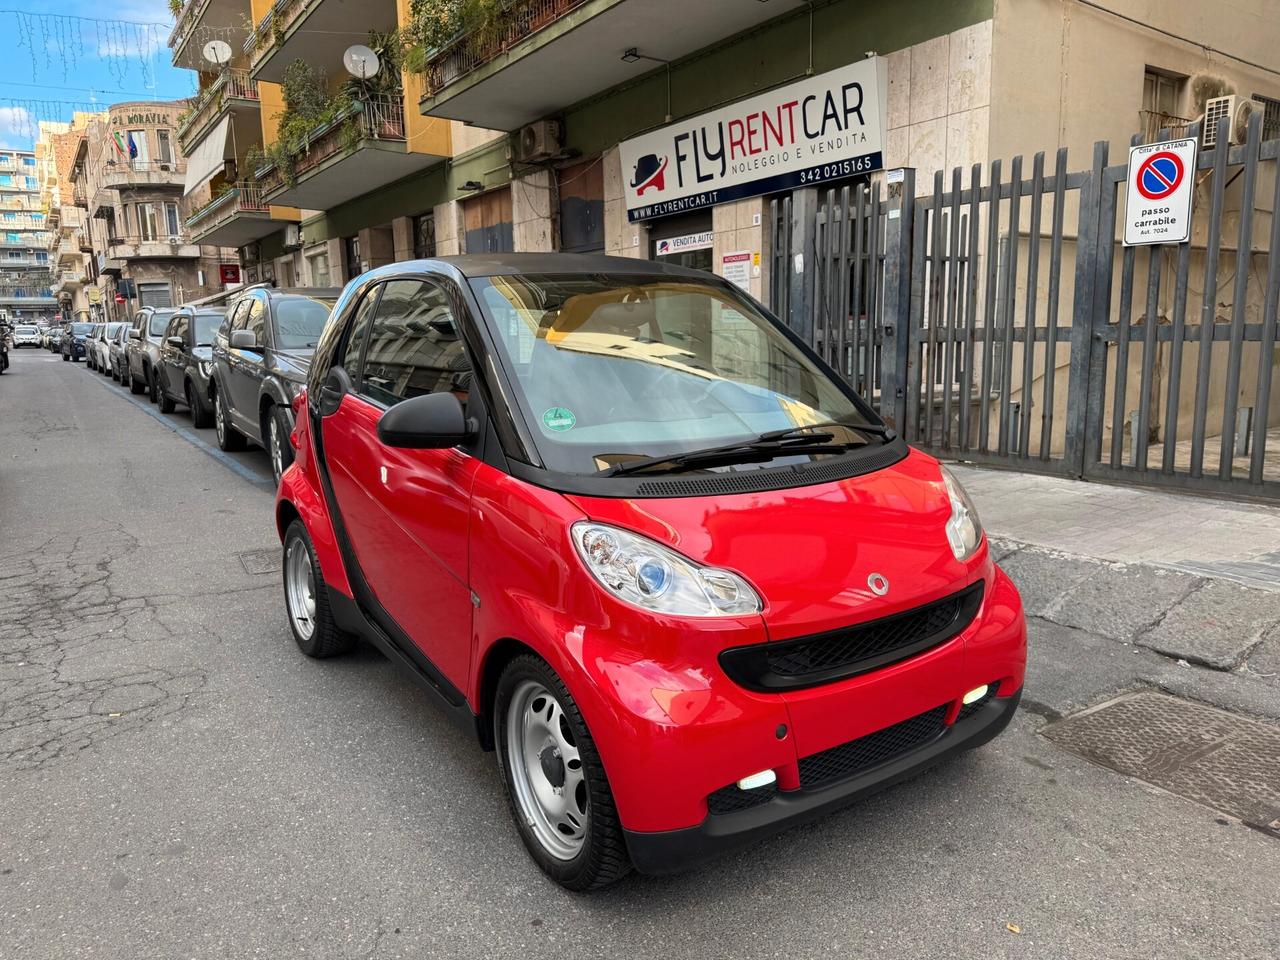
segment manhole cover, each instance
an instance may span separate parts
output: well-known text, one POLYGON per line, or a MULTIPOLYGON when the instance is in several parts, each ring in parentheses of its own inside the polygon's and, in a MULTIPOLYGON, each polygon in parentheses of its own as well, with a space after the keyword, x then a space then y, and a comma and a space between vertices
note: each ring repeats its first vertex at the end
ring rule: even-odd
POLYGON ((278 548, 270 548, 268 549, 246 551, 238 554, 239 559, 246 572, 251 575, 263 575, 275 573, 280 569, 280 552, 278 548))
POLYGON ((1090 761, 1144 781, 1236 817, 1250 825, 1280 838, 1280 728, 1197 703, 1154 692, 1143 692, 1123 697, 1047 726, 1043 734, 1057 745, 1090 761))

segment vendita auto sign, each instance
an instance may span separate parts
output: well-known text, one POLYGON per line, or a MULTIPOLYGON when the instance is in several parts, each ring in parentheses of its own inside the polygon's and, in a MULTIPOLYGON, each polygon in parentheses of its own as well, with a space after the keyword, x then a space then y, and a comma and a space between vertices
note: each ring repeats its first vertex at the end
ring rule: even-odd
POLYGON ((643 220, 881 169, 887 81, 885 60, 876 56, 636 137, 619 145, 629 220, 643 220))

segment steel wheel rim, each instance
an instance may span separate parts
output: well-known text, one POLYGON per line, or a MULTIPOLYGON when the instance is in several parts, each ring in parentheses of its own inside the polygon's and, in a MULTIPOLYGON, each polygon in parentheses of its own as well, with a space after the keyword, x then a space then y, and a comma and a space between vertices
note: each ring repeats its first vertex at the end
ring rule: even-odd
POLYGON ((225 443, 225 430, 223 414, 223 401, 220 392, 215 394, 215 427, 217 436, 220 443, 225 443))
POLYGON ((273 470, 277 481, 282 477, 283 469, 283 454, 278 423, 273 413, 269 423, 269 429, 273 470))
POLYGON ((522 818, 544 851, 557 859, 567 861, 577 856, 585 843, 590 823, 589 802, 582 761, 566 716, 557 699, 543 684, 526 679, 517 687, 508 706, 506 721, 507 753, 516 802, 522 818))
POLYGON ((314 632, 316 607, 314 575, 309 551, 302 539, 294 537, 288 545, 285 557, 285 574, 286 598, 290 619, 299 636, 304 640, 309 640, 314 632))

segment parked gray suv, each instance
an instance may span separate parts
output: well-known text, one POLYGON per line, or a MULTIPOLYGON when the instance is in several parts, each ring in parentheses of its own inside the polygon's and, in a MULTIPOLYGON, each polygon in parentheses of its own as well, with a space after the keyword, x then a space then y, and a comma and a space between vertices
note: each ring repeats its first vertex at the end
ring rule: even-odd
POLYGON ((128 384, 132 393, 137 395, 149 390, 152 403, 158 402, 158 388, 155 378, 162 343, 167 325, 175 310, 150 307, 143 307, 135 314, 126 349, 128 384))

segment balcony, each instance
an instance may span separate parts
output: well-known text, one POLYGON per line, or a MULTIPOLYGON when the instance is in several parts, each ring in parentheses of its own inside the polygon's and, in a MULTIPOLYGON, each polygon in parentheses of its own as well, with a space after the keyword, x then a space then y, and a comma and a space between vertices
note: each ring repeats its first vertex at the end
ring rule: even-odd
MULTIPOLYGON (((118 277, 122 272, 124 268, 124 261, 119 259, 110 258, 106 254, 98 253, 97 258, 98 273, 112 275, 118 277)), ((117 242, 114 240, 110 240, 109 243, 117 242)))
POLYGON ((171 61, 175 67, 191 70, 208 70, 209 66, 202 53, 203 46, 211 39, 223 39, 237 50, 249 35, 245 21, 249 3, 245 0, 186 0, 168 39, 168 46, 172 53, 171 61))
POLYGON ((326 210, 439 162, 442 158, 428 154, 409 152, 406 141, 403 104, 399 98, 373 98, 355 103, 351 111, 313 133, 304 152, 297 159, 293 183, 280 169, 269 167, 256 171, 263 199, 270 204, 317 210, 326 210), (352 148, 344 128, 353 121, 357 127, 356 145, 352 148))
POLYGON ((186 166, 186 159, 165 161, 149 160, 109 160, 102 170, 100 187, 105 190, 131 189, 141 187, 170 187, 183 188, 186 166))
POLYGON ((67 262, 74 263, 80 263, 81 252, 76 244, 71 239, 62 239, 58 244, 56 250, 56 258, 59 263, 67 262))
POLYGON ((60 294, 74 294, 84 282, 85 278, 79 271, 62 271, 54 277, 51 286, 51 292, 56 296, 60 294))
POLYGON ((82 180, 74 185, 72 193, 72 205, 83 209, 87 209, 88 205, 87 191, 82 180))
POLYGON ((12 257, 6 256, 0 259, 0 270, 11 270, 16 268, 31 269, 38 268, 47 269, 49 265, 48 259, 40 260, 34 256, 12 257))
POLYGON ((628 47, 655 59, 673 61, 763 22, 805 7, 804 0, 771 0, 764 2, 729 0, 514 0, 500 15, 503 22, 494 39, 481 41, 473 34, 464 34, 429 57, 425 94, 420 103, 422 114, 460 120, 487 128, 511 131, 661 66, 652 60, 622 61, 621 56, 628 47))
POLYGON ((233 117, 234 142, 243 145, 261 142, 260 105, 257 84, 244 70, 226 70, 192 102, 190 113, 176 133, 183 153, 191 157, 196 146, 214 127, 218 120, 228 115, 233 117))
POLYGON ((157 239, 134 236, 122 237, 117 236, 108 238, 107 249, 107 258, 118 261, 162 259, 197 259, 201 254, 200 245, 182 242, 180 238, 172 238, 179 242, 173 242, 168 238, 157 239))
POLYGON ((350 45, 367 42, 370 31, 389 32, 397 28, 397 0, 277 0, 272 10, 258 24, 245 43, 244 50, 249 59, 250 71, 255 79, 281 83, 288 64, 300 58, 315 66, 326 68, 332 76, 341 71, 342 54, 350 45))
POLYGON ((272 219, 269 207, 262 199, 262 190, 258 184, 246 181, 238 183, 193 213, 186 221, 187 231, 193 241, 198 243, 237 248, 280 229, 282 222, 272 219))
POLYGON ((74 238, 80 252, 85 253, 92 253, 93 249, 92 240, 87 228, 74 231, 74 238))

